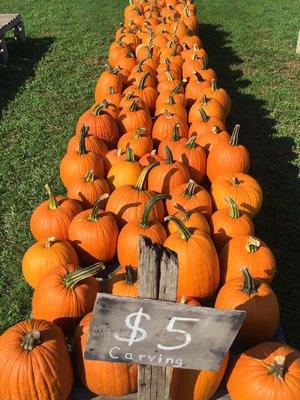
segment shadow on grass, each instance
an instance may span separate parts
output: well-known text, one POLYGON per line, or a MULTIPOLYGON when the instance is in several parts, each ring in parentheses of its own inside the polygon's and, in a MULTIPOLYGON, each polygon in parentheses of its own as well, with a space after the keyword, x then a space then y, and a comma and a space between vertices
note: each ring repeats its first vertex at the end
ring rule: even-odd
POLYGON ((268 244, 274 253, 277 261, 277 275, 272 285, 278 297, 281 308, 281 322, 289 343, 299 347, 300 339, 299 307, 300 301, 300 275, 298 246, 299 248, 299 230, 296 222, 300 195, 299 186, 297 182, 297 168, 290 163, 297 155, 292 151, 295 144, 292 138, 276 136, 276 120, 271 117, 264 100, 258 98, 253 94, 241 93, 241 89, 249 86, 251 82, 244 77, 242 71, 237 67, 244 62, 235 52, 231 46, 230 35, 219 26, 208 24, 202 24, 199 29, 199 34, 210 57, 210 66, 216 70, 219 84, 229 92, 232 100, 232 108, 228 122, 228 128, 230 132, 235 122, 239 123, 241 127, 240 141, 248 147, 251 157, 251 167, 250 172, 261 184, 264 194, 264 203, 261 211, 255 219, 256 235, 268 244))
POLYGON ((54 40, 52 37, 46 37, 42 38, 27 38, 26 42, 23 43, 16 41, 12 38, 7 40, 9 56, 9 59, 6 65, 0 64, 0 119, 2 116, 2 112, 9 101, 13 99, 27 79, 35 75, 34 74, 35 66, 43 56, 49 49, 54 40))

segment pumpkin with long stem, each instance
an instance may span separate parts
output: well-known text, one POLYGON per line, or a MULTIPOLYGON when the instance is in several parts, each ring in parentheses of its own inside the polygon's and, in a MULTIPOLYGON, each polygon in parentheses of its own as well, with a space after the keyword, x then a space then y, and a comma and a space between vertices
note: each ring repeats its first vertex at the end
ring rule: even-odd
MULTIPOLYGON (((130 221, 141 217, 144 211, 145 207, 149 200, 153 198, 156 194, 156 192, 146 188, 146 181, 151 169, 155 167, 158 163, 154 163, 143 169, 138 178, 135 184, 120 186, 112 193, 107 203, 106 210, 112 212, 116 218, 120 227, 130 221)), ((165 215, 164 205, 162 201, 159 201, 152 209, 150 218, 155 220, 162 221, 165 215)))
POLYGON ((157 75, 164 74, 166 73, 164 72, 170 72, 172 75, 172 72, 175 76, 179 77, 180 76, 181 78, 181 68, 178 64, 174 63, 172 63, 167 57, 164 62, 159 64, 156 70, 157 74, 157 75))
POLYGON ((145 236, 150 238, 153 243, 163 244, 167 238, 167 234, 162 224, 153 217, 153 210, 159 204, 163 204, 162 201, 166 199, 168 195, 159 194, 152 197, 147 203, 141 216, 130 221, 123 227, 119 234, 117 248, 118 259, 122 267, 123 266, 130 265, 136 268, 138 267, 139 249, 139 236, 145 236))
POLYGON ((150 136, 150 132, 148 132, 146 128, 140 128, 132 132, 125 133, 119 140, 118 144, 118 148, 122 150, 122 151, 126 151, 126 147, 128 146, 132 149, 135 156, 139 159, 144 155, 151 152, 153 149, 153 142, 150 136))
POLYGON ((142 99, 132 92, 130 92, 127 94, 122 96, 119 106, 121 110, 125 108, 126 109, 130 109, 133 105, 133 103, 137 103, 140 108, 143 109, 150 117, 150 113, 148 108, 144 101, 142 99))
POLYGON ((190 56, 197 52, 197 50, 203 49, 203 45, 201 39, 196 35, 194 35, 189 32, 189 34, 181 39, 180 42, 184 49, 181 53, 183 59, 185 60, 192 57, 190 56))
POLYGON ((124 133, 132 131, 144 127, 148 129, 150 133, 152 129, 152 122, 149 113, 144 110, 140 105, 138 101, 134 100, 129 109, 123 108, 119 115, 118 122, 121 132, 124 133))
MULTIPOLYGON (((196 78, 197 79, 192 79, 192 81, 197 81, 198 76, 200 76, 206 62, 206 60, 204 57, 200 57, 196 54, 193 54, 191 58, 187 58, 184 62, 182 66, 182 75, 184 79, 188 79, 190 80, 192 76, 196 76, 194 72, 198 72, 199 74, 196 78)), ((209 87, 209 81, 204 81, 208 83, 205 87, 209 87)), ((200 78, 199 81, 201 81, 200 78)))
MULTIPOLYGON (((97 136, 88 134, 88 130, 89 128, 87 126, 85 137, 85 145, 86 149, 88 152, 92 152, 101 157, 105 156, 108 151, 107 147, 104 141, 98 137, 97 136)), ((67 147, 67 153, 70 153, 78 150, 80 141, 80 136, 76 135, 74 135, 69 141, 67 147)))
POLYGON ((225 200, 226 200, 229 206, 223 209, 220 209, 213 213, 210 219, 210 223, 212 235, 212 239, 217 249, 219 250, 231 239, 239 236, 248 235, 253 235, 254 231, 254 226, 250 217, 246 213, 241 213, 234 199, 228 196, 225 200))
POLYGON ((184 207, 188 211, 197 211, 202 214, 208 219, 212 213, 212 203, 211 198, 208 192, 201 186, 191 179, 187 184, 180 185, 170 192, 171 198, 166 200, 166 204, 167 210, 170 215, 175 215, 178 211, 175 206, 176 203, 184 207))
POLYGON ((212 85, 205 90, 205 95, 209 98, 213 98, 219 101, 219 102, 224 108, 227 117, 229 113, 231 108, 231 100, 228 94, 225 89, 221 88, 218 88, 217 84, 215 79, 212 79, 211 84, 212 85))
POLYGON ((83 126, 80 134, 80 138, 79 145, 77 150, 66 154, 61 161, 60 166, 60 176, 63 183, 67 189, 78 177, 84 177, 88 171, 92 169, 95 171, 96 175, 100 177, 104 176, 104 164, 101 156, 97 155, 92 152, 87 150, 85 144, 85 138, 87 127, 83 126))
POLYGON ((113 88, 115 92, 120 93, 122 93, 122 89, 124 81, 123 77, 120 73, 120 69, 118 68, 112 68, 110 65, 106 64, 106 69, 100 76, 97 82, 95 92, 95 98, 99 98, 104 97, 110 93, 110 88, 113 88))
POLYGON ((188 127, 187 122, 183 118, 176 114, 171 114, 167 109, 164 113, 158 116, 153 126, 152 137, 155 147, 159 145, 162 140, 168 139, 172 136, 174 127, 177 124, 179 124, 179 136, 187 138, 188 134, 188 127))
POLYGON ((166 158, 166 155, 165 146, 168 146, 171 151, 173 156, 175 160, 179 160, 180 151, 178 150, 185 146, 187 142, 187 138, 185 137, 181 137, 180 134, 180 124, 178 123, 174 125, 172 134, 170 138, 165 139, 161 141, 158 147, 158 155, 162 157, 162 158, 166 158))
POLYGON ((66 198, 62 196, 54 196, 48 184, 45 186, 49 199, 41 203, 32 213, 30 221, 30 229, 32 234, 36 240, 41 240, 53 236, 61 240, 68 240, 68 227, 72 220, 78 213, 82 211, 82 207, 78 201, 66 198))
POLYGON ((148 178, 148 189, 153 190, 159 193, 170 193, 173 189, 182 184, 188 182, 190 177, 187 169, 183 163, 174 160, 173 157, 172 152, 168 146, 165 146, 166 160, 160 162, 155 168, 150 171, 148 178))
POLYGON ((214 294, 218 287, 220 274, 218 256, 212 241, 209 236, 197 229, 193 231, 185 226, 181 220, 174 216, 168 216, 165 220, 173 220, 178 228, 178 231, 170 235, 164 243, 164 246, 176 252, 178 256, 178 285, 177 294, 179 297, 183 295, 194 297, 201 302, 210 299, 214 294))
POLYGON ((96 296, 100 288, 99 282, 92 276, 101 272, 105 267, 103 263, 98 263, 89 267, 80 269, 72 264, 62 265, 56 267, 42 278, 36 288, 32 300, 32 311, 34 318, 47 320, 53 322, 61 328, 66 337, 71 337, 77 325, 82 318, 93 309, 96 296))
POLYGON ((144 88, 149 86, 155 88, 156 86, 156 80, 155 73, 151 67, 147 66, 143 66, 143 65, 139 63, 131 72, 127 80, 127 86, 130 87, 133 85, 133 87, 136 87, 141 86, 141 89, 145 89, 144 88))
POLYGON ((59 327, 52 323, 44 320, 31 319, 20 322, 6 330, 0 337, 0 398, 4 400, 13 399, 22 399, 39 400, 43 399, 52 400, 67 400, 71 392, 73 384, 73 375, 72 366, 63 334, 59 327))
POLYGON ((74 362, 77 374, 81 382, 92 392, 99 395, 114 396, 124 396, 137 391, 137 365, 128 363, 119 363, 94 360, 87 360, 83 358, 88 338, 90 325, 92 317, 92 313, 90 313, 82 319, 73 336, 73 344, 72 349, 74 362))
MULTIPOLYGON (((186 48, 182 51, 181 56, 183 59, 184 60, 191 59, 195 56, 200 57, 198 58, 203 58, 205 63, 205 67, 207 67, 208 59, 208 55, 204 48, 200 45, 198 43, 194 43, 191 48, 187 49, 186 46, 182 45, 186 48)), ((203 68, 202 71, 200 72, 203 72, 203 68)))
POLYGON ((131 49, 129 45, 126 43, 119 41, 121 40, 117 40, 111 44, 109 49, 108 56, 108 61, 110 65, 116 68, 118 63, 118 59, 122 56, 126 56, 131 49))
POLYGON ((260 388, 256 391, 255 400, 282 400, 286 399, 293 400, 298 400, 300 397, 300 352, 293 348, 285 344, 278 342, 266 342, 253 347, 247 350, 239 356, 230 371, 227 383, 227 388, 230 396, 233 400, 237 399, 249 400, 253 399, 253 387, 260 388))
POLYGON ((148 153, 144 155, 140 158, 139 162, 142 167, 146 167, 151 164, 162 161, 163 159, 162 157, 157 154, 157 150, 155 149, 150 152, 152 153, 148 153))
POLYGON ((79 266, 79 262, 78 257, 72 245, 67 241, 59 240, 52 236, 46 239, 38 241, 29 248, 24 255, 22 261, 22 269, 23 275, 28 284, 33 288, 35 288, 43 276, 53 269, 55 267, 62 264, 73 264, 79 266))
POLYGON ((250 156, 248 151, 246 147, 242 145, 238 144, 238 140, 240 125, 235 125, 234 129, 231 136, 229 143, 218 143, 213 146, 209 153, 207 160, 207 176, 211 182, 219 176, 228 173, 248 173, 250 166, 250 156))
MULTIPOLYGON (((117 119, 119 114, 120 110, 119 106, 113 103, 108 102, 108 98, 104 98, 101 102, 97 104, 97 107, 101 108, 102 113, 105 113, 111 115, 111 117, 115 120, 117 119)), ((120 94, 119 94, 120 96, 122 95, 120 94)))
POLYGON ((210 86, 210 82, 206 80, 203 79, 199 73, 197 79, 193 80, 189 80, 188 84, 186 86, 185 94, 187 99, 187 103, 189 107, 191 107, 197 99, 202 98, 205 94, 205 89, 209 87, 210 86))
POLYGON ((199 109, 202 108, 208 116, 216 118, 224 122, 225 120, 225 112, 223 106, 216 100, 211 98, 211 99, 205 95, 199 100, 198 100, 191 106, 188 117, 188 123, 192 123, 198 120, 199 118, 199 109))
POLYGON ((249 235, 234 237, 224 245, 219 255, 221 270, 221 281, 226 282, 231 280, 240 276, 240 270, 246 265, 253 277, 261 280, 269 284, 272 282, 276 271, 276 264, 274 256, 271 250, 264 242, 257 238, 249 235))
MULTIPOLYGON (((174 207, 179 211, 174 215, 182 221, 187 228, 196 229, 197 229, 208 235, 210 235, 210 228, 208 223, 206 219, 202 214, 197 211, 188 211, 181 205, 176 203, 175 202, 174 207)), ((168 229, 171 234, 177 231, 177 227, 173 220, 171 219, 168 223, 168 229)))
POLYGON ((166 71, 165 74, 165 79, 160 81, 157 86, 157 91, 160 93, 167 91, 171 92, 179 85, 180 81, 179 79, 174 78, 170 72, 166 71))
POLYGON ((183 93, 184 89, 183 89, 186 82, 185 80, 181 80, 179 84, 171 91, 164 91, 160 93, 157 99, 156 103, 156 107, 158 107, 163 104, 165 104, 168 100, 169 96, 172 96, 175 102, 175 104, 179 104, 183 106, 184 107, 186 107, 187 103, 185 94, 183 93))
POLYGON ((92 209, 85 210, 78 214, 72 221, 69 227, 69 239, 74 246, 80 259, 81 265, 86 265, 100 261, 107 262, 113 259, 116 254, 116 249, 118 233, 117 223, 112 214, 100 208, 104 201, 108 196, 108 194, 102 194, 95 203, 92 209))
POLYGON ((116 281, 112 286, 112 294, 114 295, 121 296, 134 297, 138 297, 137 271, 132 268, 132 266, 128 265, 125 267, 125 271, 124 278, 116 281))
POLYGON ((264 342, 272 338, 278 326, 279 320, 279 305, 275 294, 268 284, 253 278, 249 271, 245 266, 241 271, 241 276, 225 283, 220 290, 215 301, 215 308, 220 309, 233 309, 246 311, 246 318, 236 337, 237 342, 249 346, 264 342))

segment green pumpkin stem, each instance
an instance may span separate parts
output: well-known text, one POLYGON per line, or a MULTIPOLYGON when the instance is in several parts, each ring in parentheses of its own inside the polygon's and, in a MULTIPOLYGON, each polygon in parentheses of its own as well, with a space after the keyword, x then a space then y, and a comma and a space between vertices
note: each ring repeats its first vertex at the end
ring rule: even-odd
POLYGON ((179 122, 178 124, 177 122, 173 127, 172 137, 172 141, 175 141, 173 142, 179 141, 181 137, 180 136, 179 130, 180 126, 179 122))
POLYGON ((100 218, 98 214, 98 212, 99 208, 103 201, 104 200, 108 198, 110 196, 106 193, 102 195, 101 195, 96 201, 93 206, 92 211, 89 217, 87 218, 91 221, 98 221, 100 218))
POLYGON ((233 218, 231 219, 236 219, 240 217, 240 213, 237 204, 234 199, 230 197, 226 197, 225 200, 229 205, 230 208, 229 213, 229 217, 233 218))
POLYGON ((246 243, 245 248, 248 253, 255 253, 259 248, 261 244, 259 239, 256 238, 252 236, 249 236, 246 243))
POLYGON ((199 111, 200 117, 202 122, 207 122, 209 121, 209 117, 208 116, 203 108, 200 108, 199 111))
POLYGON ((189 220, 190 218, 190 216, 187 210, 181 205, 177 203, 176 204, 175 202, 174 207, 181 212, 183 218, 181 219, 184 221, 189 220))
POLYGON ((155 162, 148 165, 148 166, 144 168, 140 174, 136 184, 135 187, 135 189, 142 191, 146 189, 145 188, 146 179, 150 170, 154 167, 158 165, 160 163, 157 161, 155 162))
POLYGON ((190 150, 195 149, 196 147, 196 142, 197 136, 193 136, 187 141, 189 142, 187 142, 185 147, 190 150))
POLYGON ((135 158, 133 150, 128 144, 126 147, 125 154, 126 160, 130 162, 135 162, 135 158))
POLYGON ((190 231, 184 224, 180 219, 175 216, 168 216, 164 218, 164 221, 168 221, 172 220, 175 223, 178 230, 180 234, 181 238, 187 241, 192 236, 190 231))
POLYGON ((63 284, 64 284, 66 288, 74 289, 78 284, 80 282, 85 279, 95 275, 99 273, 101 271, 105 269, 105 265, 101 262, 97 262, 99 263, 94 264, 91 266, 85 268, 81 268, 78 270, 70 272, 63 278, 63 284))
POLYGON ((31 351, 37 346, 40 344, 41 344, 41 338, 40 340, 41 335, 40 331, 36 330, 33 330, 29 332, 25 334, 25 335, 22 339, 21 345, 20 346, 25 350, 31 351))
POLYGON ((129 111, 134 112, 138 111, 139 106, 139 102, 138 100, 134 100, 130 106, 129 111))
POLYGON ((257 284, 251 275, 248 269, 249 268, 242 268, 242 271, 241 269, 244 279, 244 281, 242 285, 242 291, 248 294, 249 296, 254 293, 257 293, 257 284))
POLYGON ((190 179, 185 190, 184 190, 183 194, 186 198, 190 198, 195 195, 195 190, 197 186, 198 186, 194 180, 190 179))
POLYGON ((111 85, 109 88, 109 94, 111 95, 116 94, 115 90, 111 85))
POLYGON ((204 93, 204 95, 201 100, 201 103, 207 105, 208 101, 208 99, 206 95, 204 93))
MULTIPOLYGON (((106 70, 113 74, 114 74, 114 75, 119 73, 120 69, 121 68, 117 67, 114 68, 107 63, 105 63, 105 66, 106 70)), ((125 36, 124 34, 123 37, 125 36)))
POLYGON ((49 184, 46 184, 45 187, 47 193, 49 197, 49 208, 53 210, 58 208, 58 203, 50 188, 49 184))
POLYGON ((215 134, 219 134, 221 131, 221 129, 217 126, 213 126, 212 128, 212 132, 215 134))
POLYGON ((145 84, 147 77, 151 74, 148 72, 146 72, 141 78, 137 88, 138 90, 142 90, 145 88, 145 84))
POLYGON ((173 78, 170 72, 169 71, 165 71, 166 77, 167 75, 167 80, 170 82, 174 81, 173 80, 173 78))
POLYGON ((278 378, 282 379, 284 378, 285 370, 285 363, 286 357, 281 355, 278 355, 274 357, 274 360, 272 364, 268 366, 268 374, 276 376, 278 378))
POLYGON ((174 160, 172 152, 170 148, 166 145, 165 146, 164 150, 165 148, 166 158, 165 163, 170 165, 174 164, 174 160))
POLYGON ((240 125, 236 124, 231 135, 231 137, 229 143, 230 145, 234 146, 238 146, 238 139, 240 127, 240 125))
POLYGON ((180 81, 174 88, 171 93, 174 95, 178 94, 184 86, 185 82, 186 84, 186 79, 184 79, 180 81))
POLYGON ((137 281, 137 274, 136 270, 133 269, 132 266, 129 265, 125 267, 126 272, 125 275, 125 283, 128 285, 132 285, 136 283, 137 281))
POLYGON ((45 245, 46 248, 50 248, 57 240, 56 237, 52 236, 51 236, 47 238, 45 245))
POLYGON ((137 128, 134 133, 133 136, 135 139, 139 139, 143 133, 147 132, 147 128, 143 127, 139 128, 137 128))
POLYGON ((169 95, 167 99, 167 102, 165 102, 169 105, 173 105, 176 104, 173 96, 171 95, 169 95))
MULTIPOLYGON (((152 59, 153 55, 153 47, 147 46, 147 57, 148 59, 152 59)), ((153 43, 153 40, 152 41, 153 43)))
POLYGON ((89 130, 89 126, 85 124, 84 124, 81 129, 80 133, 80 137, 79 142, 78 152, 80 155, 87 154, 88 152, 86 149, 85 143, 85 139, 87 135, 89 130))
POLYGON ((144 230, 145 229, 149 228, 149 216, 151 211, 153 207, 157 202, 162 200, 169 199, 170 197, 170 195, 164 194, 158 194, 151 198, 146 205, 141 219, 140 228, 141 226, 144 230))
POLYGON ((86 173, 85 178, 85 182, 94 182, 95 177, 94 170, 90 170, 86 173))

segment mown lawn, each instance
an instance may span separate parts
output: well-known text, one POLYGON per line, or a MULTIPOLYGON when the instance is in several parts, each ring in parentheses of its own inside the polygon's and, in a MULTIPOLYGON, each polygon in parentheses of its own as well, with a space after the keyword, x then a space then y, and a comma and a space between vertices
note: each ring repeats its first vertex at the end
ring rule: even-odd
MULTIPOLYGON (((8 0, 0 0, 0 12, 20 12, 24 19, 29 39, 26 44, 9 43, 10 61, 7 66, 0 66, 0 94, 1 174, 1 225, 0 310, 0 331, 30 315, 31 291, 22 278, 20 267, 23 254, 33 242, 28 226, 31 210, 45 198, 44 186, 48 181, 57 192, 63 192, 58 173, 58 164, 64 153, 67 140, 73 133, 77 117, 91 104, 95 82, 104 65, 108 48, 118 23, 122 21, 122 12, 127 2, 119 0, 109 1, 90 0, 57 2, 53 0, 45 2, 8 0)), ((299 229, 297 222, 300 195, 297 183, 297 125, 299 113, 296 86, 296 77, 299 60, 295 53, 298 27, 296 1, 282 2, 278 0, 258 2, 214 0, 197 2, 201 24, 199 31, 210 57, 210 65, 217 70, 220 83, 229 91, 233 101, 232 113, 228 122, 229 128, 237 121, 241 126, 241 141, 248 146, 252 157, 251 173, 258 179, 264 189, 264 206, 255 222, 256 234, 272 248, 278 262, 278 272, 273 286, 278 296, 282 313, 282 325, 290 344, 300 347, 300 329, 299 308, 300 300, 299 229)))

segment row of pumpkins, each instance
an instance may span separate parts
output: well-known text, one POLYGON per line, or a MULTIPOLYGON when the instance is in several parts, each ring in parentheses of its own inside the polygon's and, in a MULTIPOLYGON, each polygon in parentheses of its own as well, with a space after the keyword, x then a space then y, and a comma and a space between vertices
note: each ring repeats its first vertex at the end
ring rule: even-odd
MULTIPOLYGON (((238 142, 240 126, 236 124, 231 135, 226 131, 225 120, 231 105, 230 97, 224 89, 218 87, 216 73, 207 65, 208 57, 196 32, 197 24, 195 4, 187 0, 134 0, 125 8, 125 24, 119 28, 109 50, 107 69, 100 75, 95 92, 95 104, 79 118, 75 134, 68 143, 66 153, 60 164, 60 177, 67 190, 67 197, 54 195, 47 184, 46 188, 49 198, 33 211, 29 227, 37 242, 26 251, 22 264, 24 278, 34 290, 32 302, 33 319, 21 322, 7 330, 0 338, 0 400, 67 399, 73 384, 73 372, 91 392, 111 396, 122 396, 137 391, 137 365, 83 360, 95 296, 100 290, 123 296, 137 296, 138 241, 141 234, 175 251, 179 261, 178 299, 192 306, 214 302, 216 308, 247 310, 247 317, 235 341, 247 348, 228 369, 227 386, 232 400, 247 400, 252 398, 274 400, 300 399, 300 355, 295 349, 278 342, 269 342, 278 327, 279 308, 276 296, 270 286, 275 273, 275 260, 269 247, 254 235, 253 217, 259 212, 262 202, 262 191, 257 181, 248 174, 250 159, 247 149, 238 142), (105 264, 117 258, 121 267, 110 280, 101 283, 99 278, 107 274, 105 264), (72 338, 72 368, 65 338, 72 338)), ((228 361, 227 354, 218 372, 173 369, 171 395, 173 400, 207 400, 215 393, 225 373, 228 361)))

